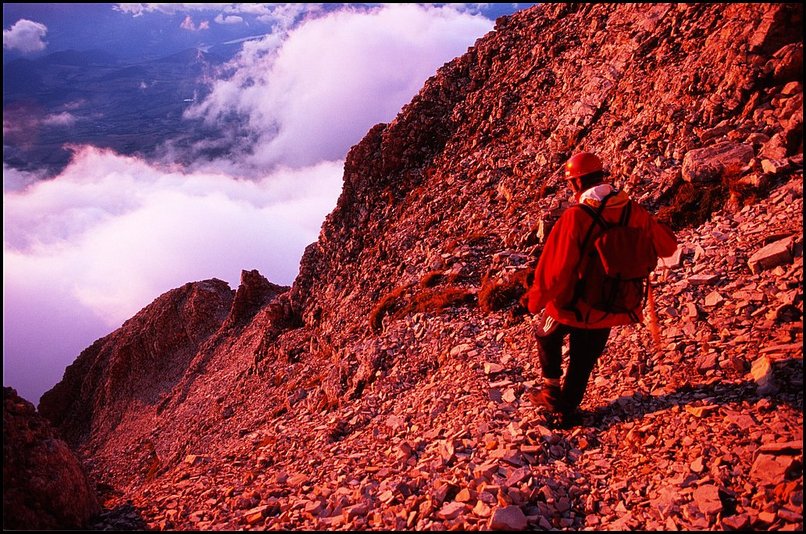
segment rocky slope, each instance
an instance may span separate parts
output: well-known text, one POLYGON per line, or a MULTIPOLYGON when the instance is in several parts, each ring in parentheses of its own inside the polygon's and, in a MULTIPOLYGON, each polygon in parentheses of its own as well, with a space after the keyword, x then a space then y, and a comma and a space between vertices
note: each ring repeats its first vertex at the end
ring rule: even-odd
POLYGON ((346 156, 343 194, 303 259, 292 288, 280 288, 247 271, 236 294, 216 280, 192 283, 159 298, 119 330, 85 350, 39 407, 63 431, 103 490, 106 509, 97 529, 125 518, 163 529, 713 529, 802 529, 802 146, 802 7, 797 4, 665 5, 549 4, 507 17, 465 54, 442 67, 392 123, 376 125, 346 156), (615 330, 585 398, 585 425, 562 429, 520 397, 539 377, 531 320, 517 302, 552 222, 567 204, 559 171, 565 158, 583 148, 601 154, 615 182, 676 228, 681 246, 655 273, 653 292, 661 336, 656 341, 644 324, 615 330))

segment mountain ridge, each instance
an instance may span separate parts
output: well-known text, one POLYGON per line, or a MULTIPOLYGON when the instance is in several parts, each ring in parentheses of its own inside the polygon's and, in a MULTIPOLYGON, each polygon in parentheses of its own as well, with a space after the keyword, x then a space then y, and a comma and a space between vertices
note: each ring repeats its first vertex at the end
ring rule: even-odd
MULTIPOLYGON (((106 488, 103 498, 108 510, 131 502, 151 529, 543 529, 802 528, 802 252, 802 56, 801 5, 577 5, 539 5, 502 19, 464 55, 443 66, 391 123, 376 125, 346 156, 343 195, 300 261, 300 272, 290 288, 275 287, 256 271, 245 271, 238 292, 218 287, 215 321, 164 322, 167 327, 198 328, 204 341, 177 345, 175 362, 167 349, 153 351, 178 366, 161 394, 135 404, 137 381, 147 379, 148 350, 134 348, 121 374, 134 377, 126 388, 108 372, 90 370, 104 361, 89 347, 38 406, 77 450, 92 476, 106 488), (568 205, 559 171, 570 152, 588 148, 602 155, 615 182, 676 228, 681 246, 668 268, 655 271, 655 299, 666 343, 657 348, 642 324, 615 331, 582 406, 590 412, 583 427, 560 430, 519 396, 540 378, 530 320, 517 302, 554 218, 568 205), (91 408, 88 426, 73 423, 91 408)), ((119 351, 149 329, 130 328, 97 341, 119 351)), ((176 289, 132 323, 153 321, 178 302, 176 289)), ((203 304, 202 281, 182 286, 203 304)))

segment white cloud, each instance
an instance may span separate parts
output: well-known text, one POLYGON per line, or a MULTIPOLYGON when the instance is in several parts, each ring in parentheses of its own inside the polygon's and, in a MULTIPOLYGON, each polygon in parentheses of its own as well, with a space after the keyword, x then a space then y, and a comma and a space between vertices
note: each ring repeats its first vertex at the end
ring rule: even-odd
POLYGON ((68 112, 62 112, 60 113, 52 114, 45 116, 42 120, 42 124, 46 126, 72 126, 77 120, 76 116, 68 112))
POLYGON ((198 26, 194 24, 192 17, 189 15, 187 15, 180 24, 180 28, 190 31, 194 31, 203 30, 209 29, 209 21, 203 21, 198 24, 198 26))
POLYGON ((214 22, 224 25, 234 25, 243 23, 243 18, 239 16, 235 15, 225 15, 220 13, 215 17, 214 22))
MULTIPOLYGON (((31 368, 30 349, 18 353, 8 347, 24 347, 33 327, 63 341, 35 349, 47 352, 57 369, 64 369, 94 338, 82 339, 75 350, 66 350, 79 332, 109 333, 161 294, 191 281, 219 277, 236 289, 242 269, 257 269, 273 283, 290 285, 296 276, 303 249, 316 240, 326 214, 332 211, 341 188, 343 165, 341 161, 323 161, 305 169, 280 169, 257 180, 245 180, 223 174, 191 173, 166 169, 108 151, 87 147, 79 150, 73 163, 59 177, 31 184, 24 175, 17 176, 17 186, 4 190, 4 296, 4 313, 17 318, 12 328, 5 321, 4 364, 22 374, 38 372, 31 368), (42 316, 27 326, 19 317, 31 318, 42 316)), ((40 385, 37 398, 57 380, 40 385)))
MULTIPOLYGON (((284 4, 274 4, 268 12, 260 14, 255 11, 244 10, 240 12, 258 15, 257 20, 272 26, 272 31, 279 32, 283 32, 287 31, 295 25, 299 20, 309 16, 315 17, 324 14, 324 9, 322 4, 305 4, 288 3, 284 4)), ((249 4, 241 4, 241 9, 249 4)))
POLYGON ((238 126, 256 141, 243 149, 242 162, 258 169, 274 165, 307 166, 321 159, 340 159, 375 123, 391 121, 399 111, 417 92, 427 78, 446 62, 464 53, 476 39, 491 29, 493 23, 485 18, 460 12, 450 7, 436 7, 413 4, 387 4, 372 11, 350 9, 307 21, 289 32, 287 38, 279 43, 275 35, 260 41, 247 42, 233 64, 234 73, 230 78, 216 81, 209 96, 188 112, 189 116, 201 117, 219 124, 234 115, 243 117, 238 126))
POLYGON ((23 137, 34 138, 41 127, 54 127, 63 128, 72 126, 77 121, 82 118, 68 112, 53 113, 43 116, 39 115, 37 109, 13 110, 4 114, 3 121, 3 131, 4 135, 12 135, 16 136, 15 141, 19 143, 19 139, 23 137))
POLYGON ((38 52, 45 49, 47 45, 43 40, 48 30, 46 26, 43 24, 25 19, 21 19, 7 30, 3 29, 3 48, 14 49, 24 53, 38 52))
POLYGON ((280 30, 287 29, 305 14, 323 12, 323 4, 317 3, 262 4, 258 3, 167 3, 121 3, 114 5, 114 9, 123 13, 138 17, 148 13, 160 13, 170 15, 195 12, 202 12, 206 13, 219 12, 214 21, 220 23, 235 23, 237 18, 241 19, 245 16, 280 30))

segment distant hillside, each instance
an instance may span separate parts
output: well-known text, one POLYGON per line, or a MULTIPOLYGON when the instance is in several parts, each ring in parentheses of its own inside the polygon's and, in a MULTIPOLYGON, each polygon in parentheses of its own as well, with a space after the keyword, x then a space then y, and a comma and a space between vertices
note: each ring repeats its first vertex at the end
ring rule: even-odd
POLYGON ((57 52, 36 60, 18 59, 3 65, 3 112, 7 126, 4 131, 4 163, 13 168, 28 171, 46 171, 51 175, 57 174, 69 163, 72 153, 65 145, 85 143, 100 147, 111 148, 120 154, 149 156, 170 138, 189 144, 199 137, 213 136, 214 132, 199 121, 186 120, 181 116, 189 104, 187 100, 195 96, 202 98, 209 90, 202 80, 227 59, 222 56, 193 48, 159 59, 133 64, 124 62, 102 50, 57 52), (67 114, 72 118, 69 128, 48 121, 48 117, 67 114))
MULTIPOLYGON (((437 72, 391 123, 375 125, 346 157, 342 195, 301 260, 300 273, 291 288, 279 288, 254 271, 245 271, 236 294, 216 280, 197 281, 161 296, 119 329, 82 352, 57 386, 43 396, 39 409, 65 435, 102 489, 107 510, 129 505, 151 529, 203 530, 272 529, 299 530, 802 530, 803 477, 803 218, 803 75, 802 4, 543 4, 498 20, 495 29, 437 72), (569 205, 560 171, 565 160, 579 149, 600 153, 615 183, 676 229, 681 249, 654 273, 654 301, 663 338, 657 344, 644 324, 615 330, 581 407, 588 412, 583 426, 561 430, 520 396, 540 378, 531 319, 517 302, 553 221, 569 205)), ((93 529, 114 527, 112 513, 96 520, 93 529)))
POLYGON ((96 66, 113 66, 120 62, 114 55, 104 50, 94 49, 96 50, 68 50, 55 52, 44 57, 37 61, 43 64, 62 65, 67 65, 83 67, 96 66))

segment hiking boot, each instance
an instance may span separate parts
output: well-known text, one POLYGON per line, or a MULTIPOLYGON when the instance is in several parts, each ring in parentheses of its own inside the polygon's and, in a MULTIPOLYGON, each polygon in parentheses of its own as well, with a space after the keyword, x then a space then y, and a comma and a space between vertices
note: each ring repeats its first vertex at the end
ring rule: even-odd
POLYGON ((536 406, 541 406, 547 408, 550 412, 560 413, 564 412, 564 403, 562 399, 562 394, 560 389, 556 387, 547 387, 543 388, 532 388, 526 392, 526 396, 529 401, 536 406))
POLYGON ((563 429, 567 429, 583 425, 584 421, 583 420, 584 415, 580 411, 575 409, 575 410, 561 412, 558 426, 563 429))

